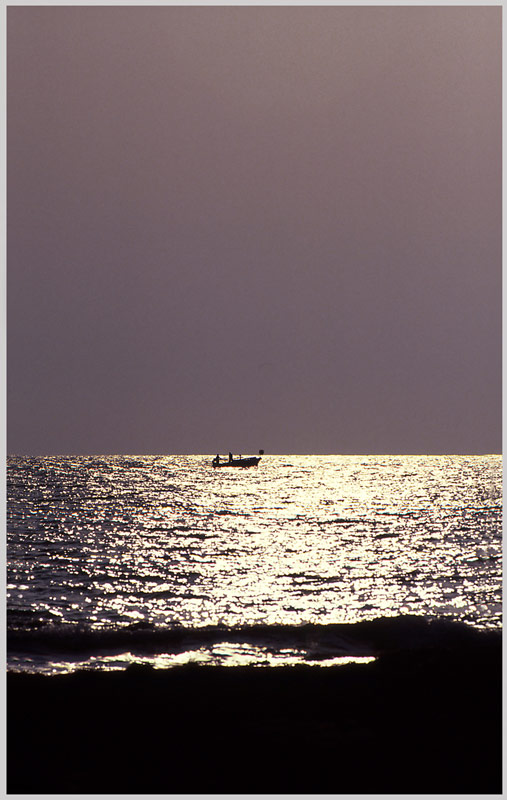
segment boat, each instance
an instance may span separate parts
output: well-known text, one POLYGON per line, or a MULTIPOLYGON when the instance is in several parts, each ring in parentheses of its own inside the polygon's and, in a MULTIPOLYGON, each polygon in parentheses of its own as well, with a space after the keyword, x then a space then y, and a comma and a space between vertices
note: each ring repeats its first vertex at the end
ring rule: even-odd
POLYGON ((230 452, 229 457, 222 460, 218 453, 212 461, 212 465, 214 468, 221 467, 246 467, 257 466, 261 459, 261 455, 265 452, 263 450, 259 450, 259 456, 245 457, 240 456, 235 459, 230 452))

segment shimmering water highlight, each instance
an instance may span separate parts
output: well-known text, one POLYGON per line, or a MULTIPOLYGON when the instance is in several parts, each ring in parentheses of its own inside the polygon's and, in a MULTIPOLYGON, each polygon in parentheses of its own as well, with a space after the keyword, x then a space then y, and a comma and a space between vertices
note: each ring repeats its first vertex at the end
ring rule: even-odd
MULTIPOLYGON (((42 656, 24 653, 33 636, 58 630, 61 642, 80 632, 186 629, 197 635, 189 657, 223 663, 243 657, 250 664, 267 658, 266 651, 227 645, 202 648, 198 632, 209 626, 228 628, 327 625, 410 615, 457 620, 481 629, 501 626, 501 456, 265 456, 258 467, 244 470, 212 470, 209 456, 80 457, 10 458, 8 468, 8 629, 19 637, 10 662, 18 668, 41 669, 42 656)), ((285 658, 311 661, 310 654, 289 646, 285 658)), ((282 650, 268 658, 283 660, 282 650)), ((90 666, 97 652, 85 657, 90 666)))

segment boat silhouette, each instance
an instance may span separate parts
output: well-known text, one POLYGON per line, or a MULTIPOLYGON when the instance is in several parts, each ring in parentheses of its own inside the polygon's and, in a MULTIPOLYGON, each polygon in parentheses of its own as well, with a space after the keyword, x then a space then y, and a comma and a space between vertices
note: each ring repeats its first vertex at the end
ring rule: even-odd
POLYGON ((261 459, 261 455, 265 454, 263 450, 259 450, 259 456, 243 457, 241 455, 235 459, 230 452, 228 457, 222 457, 218 454, 212 461, 212 466, 215 468, 230 467, 244 467, 257 466, 261 459))

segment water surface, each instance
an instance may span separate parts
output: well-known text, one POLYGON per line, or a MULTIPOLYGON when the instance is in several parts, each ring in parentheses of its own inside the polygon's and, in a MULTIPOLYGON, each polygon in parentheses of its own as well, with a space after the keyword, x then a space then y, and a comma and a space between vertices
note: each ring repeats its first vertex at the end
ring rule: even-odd
POLYGON ((264 456, 257 468, 212 470, 210 456, 11 457, 8 463, 8 587, 9 667, 19 669, 60 671, 82 665, 102 668, 144 659, 162 666, 191 659, 223 663, 314 663, 332 663, 337 658, 369 656, 322 643, 323 634, 332 625, 411 615, 428 619, 449 619, 482 629, 501 627, 501 456, 291 456, 264 456), (316 646, 296 642, 301 626, 311 626, 316 646))

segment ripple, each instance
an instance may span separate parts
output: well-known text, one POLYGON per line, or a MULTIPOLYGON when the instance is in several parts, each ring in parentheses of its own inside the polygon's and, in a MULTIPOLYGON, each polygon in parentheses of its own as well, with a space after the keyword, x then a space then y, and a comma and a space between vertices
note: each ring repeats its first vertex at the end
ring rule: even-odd
POLYGON ((215 476, 205 456, 171 457, 111 457, 8 459, 8 608, 14 615, 28 610, 34 620, 51 612, 85 620, 92 614, 115 625, 136 613, 146 620, 241 624, 272 620, 295 623, 355 621, 400 613, 444 613, 481 627, 501 626, 501 456, 470 457, 265 456, 258 470, 215 476), (125 586, 137 586, 129 595, 125 586))

